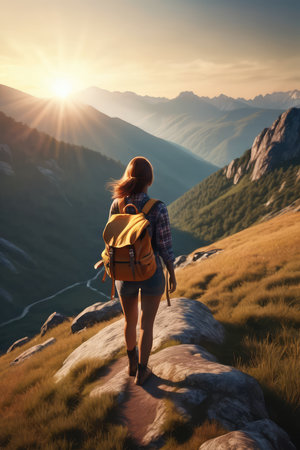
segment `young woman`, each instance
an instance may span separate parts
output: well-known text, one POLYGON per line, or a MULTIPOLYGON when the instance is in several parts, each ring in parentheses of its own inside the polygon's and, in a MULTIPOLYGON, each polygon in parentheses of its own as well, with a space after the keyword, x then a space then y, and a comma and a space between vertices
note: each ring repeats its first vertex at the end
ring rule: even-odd
MULTIPOLYGON (((165 279, 160 257, 163 259, 169 273, 170 292, 174 292, 176 288, 176 281, 173 263, 175 258, 172 248, 172 243, 168 213, 166 206, 163 202, 157 202, 146 217, 150 223, 150 231, 152 246, 156 257, 157 269, 153 276, 145 281, 124 281, 116 280, 116 286, 125 318, 125 327, 124 331, 129 361, 129 375, 135 375, 135 384, 142 385, 151 374, 151 369, 147 366, 153 340, 153 324, 165 286, 165 279), (139 289, 141 289, 141 306, 140 329, 137 356, 136 343, 136 329, 138 317, 138 297, 139 289)), ((114 200, 111 206, 109 215, 119 213, 118 203, 120 199, 124 199, 126 204, 133 203, 140 212, 149 199, 147 192, 153 181, 153 168, 150 162, 144 157, 135 157, 129 163, 121 179, 108 183, 108 187, 112 190, 114 200)), ((135 214, 135 208, 128 206, 126 213, 135 214)))

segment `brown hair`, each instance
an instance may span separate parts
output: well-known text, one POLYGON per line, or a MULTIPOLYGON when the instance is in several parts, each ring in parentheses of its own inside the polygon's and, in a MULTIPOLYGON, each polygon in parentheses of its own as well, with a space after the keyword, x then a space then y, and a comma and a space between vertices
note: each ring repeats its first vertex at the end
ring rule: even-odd
POLYGON ((140 156, 134 158, 129 162, 121 179, 112 181, 107 183, 107 187, 112 191, 112 198, 122 198, 130 195, 136 193, 142 192, 147 185, 151 185, 153 181, 153 168, 151 164, 147 158, 140 156))

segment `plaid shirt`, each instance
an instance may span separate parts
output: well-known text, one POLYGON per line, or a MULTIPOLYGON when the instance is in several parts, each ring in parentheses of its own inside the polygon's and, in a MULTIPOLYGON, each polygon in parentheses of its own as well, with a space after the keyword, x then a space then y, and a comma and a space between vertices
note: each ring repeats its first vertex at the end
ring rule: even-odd
MULTIPOLYGON (((152 239, 152 246, 155 253, 161 256, 165 264, 169 261, 174 262, 175 258, 172 246, 172 241, 169 218, 167 208, 163 202, 159 201, 151 210, 147 217, 151 225, 149 232, 152 239)), ((133 203, 140 212, 150 197, 145 193, 138 193, 125 198, 125 204, 133 203)), ((119 213, 118 205, 118 201, 116 198, 112 203, 109 214, 109 218, 113 214, 119 213)), ((125 211, 130 214, 134 214, 135 212, 134 208, 128 207, 125 211)))

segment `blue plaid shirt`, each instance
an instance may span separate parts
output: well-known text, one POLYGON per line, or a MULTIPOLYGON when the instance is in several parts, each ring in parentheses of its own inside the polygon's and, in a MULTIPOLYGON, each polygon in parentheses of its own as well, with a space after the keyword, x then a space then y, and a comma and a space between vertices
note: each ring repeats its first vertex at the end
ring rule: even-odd
MULTIPOLYGON (((151 226, 149 229, 149 233, 152 239, 152 246, 155 253, 161 256, 165 264, 169 261, 174 262, 175 258, 172 246, 172 239, 170 227, 169 217, 166 205, 160 201, 155 205, 147 216, 151 226)), ((138 193, 125 198, 125 204, 133 203, 140 212, 150 197, 145 193, 138 193)), ((113 214, 119 213, 118 203, 118 199, 115 199, 112 203, 110 208, 109 217, 113 214)), ((130 214, 134 214, 136 210, 132 207, 127 207, 126 212, 130 214)))

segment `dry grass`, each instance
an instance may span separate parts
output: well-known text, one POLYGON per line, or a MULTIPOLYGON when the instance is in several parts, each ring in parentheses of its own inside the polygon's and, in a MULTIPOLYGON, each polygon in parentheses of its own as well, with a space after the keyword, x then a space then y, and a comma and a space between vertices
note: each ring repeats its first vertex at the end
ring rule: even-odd
POLYGON ((227 338, 223 346, 209 346, 209 350, 216 354, 222 363, 233 365, 255 377, 262 385, 271 418, 288 431, 295 443, 300 444, 297 434, 300 417, 300 335, 299 331, 300 319, 300 213, 288 213, 264 223, 254 226, 205 248, 222 248, 222 252, 202 262, 197 262, 177 271, 178 288, 172 297, 183 296, 198 299, 209 307, 217 320, 223 323, 227 332, 227 338))
MULTIPOLYGON (((178 288, 173 297, 180 295, 197 299, 209 306, 216 318, 224 324, 226 331, 226 341, 222 346, 206 345, 207 349, 216 355, 222 363, 233 365, 255 377, 263 388, 270 416, 290 434, 296 445, 299 419, 300 389, 300 339, 299 335, 300 309, 300 213, 289 213, 243 231, 206 248, 222 248, 223 252, 203 262, 196 262, 177 272, 178 288)), ((109 361, 98 359, 82 361, 61 383, 54 383, 53 376, 67 356, 78 346, 108 324, 114 322, 116 318, 74 335, 70 331, 70 323, 65 323, 55 328, 42 338, 37 336, 24 346, 0 357, 0 447, 13 449, 40 448, 52 450, 61 449, 112 449, 134 448, 127 435, 127 429, 117 424, 114 418, 116 404, 113 396, 107 395, 97 399, 88 397, 89 390, 104 372, 109 361), (26 349, 53 336, 58 341, 19 366, 9 366, 10 361, 26 349)), ((176 448, 186 450, 197 448, 205 441, 226 432, 219 424, 207 421, 198 414, 199 422, 192 423, 180 415, 170 403, 164 430, 167 437, 165 450, 176 448)), ((166 345, 176 345, 177 341, 169 341, 166 345)))
POLYGON ((174 405, 170 400, 166 400, 166 418, 162 428, 166 441, 165 445, 163 446, 163 450, 171 450, 175 449, 186 450, 192 450, 197 448, 209 439, 222 435, 228 432, 228 431, 218 423, 214 421, 210 421, 204 418, 200 409, 196 415, 193 424, 189 419, 178 412, 174 405))
POLYGON ((0 358, 0 409, 1 413, 0 430, 0 447, 14 449, 36 448, 55 449, 118 449, 125 448, 128 440, 126 428, 116 424, 113 417, 116 404, 115 398, 111 395, 103 395, 100 399, 90 398, 87 394, 89 386, 102 374, 110 360, 95 359, 83 361, 79 364, 60 383, 55 383, 53 375, 61 366, 65 358, 78 346, 97 332, 118 318, 114 318, 110 321, 99 324, 80 333, 73 335, 70 331, 70 323, 64 323, 49 332, 49 336, 37 336, 27 344, 0 358), (27 348, 46 340, 50 336, 56 337, 57 342, 18 366, 10 366, 9 362, 27 348))

